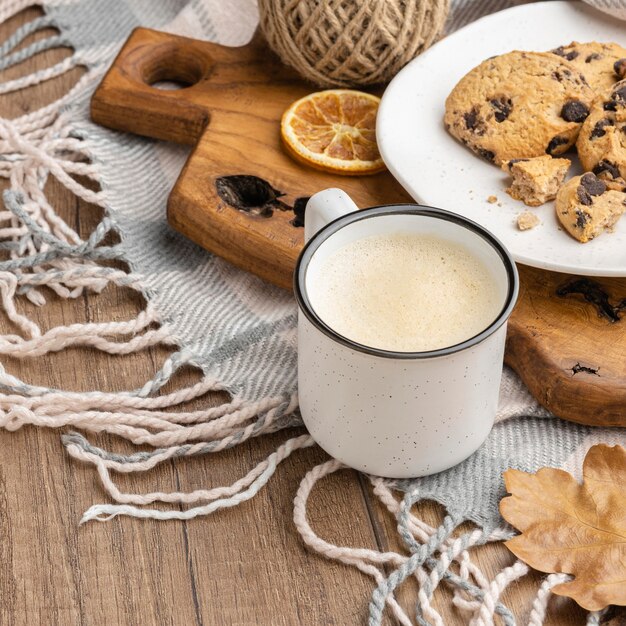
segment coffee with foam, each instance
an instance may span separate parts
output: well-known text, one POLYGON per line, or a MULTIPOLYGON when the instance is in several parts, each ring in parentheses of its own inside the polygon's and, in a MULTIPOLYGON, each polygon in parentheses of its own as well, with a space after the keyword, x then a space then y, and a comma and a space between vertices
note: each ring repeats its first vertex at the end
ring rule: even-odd
POLYGON ((346 338, 369 347, 399 352, 421 352, 453 346, 476 335, 488 327, 498 316, 503 306, 503 298, 488 267, 462 246, 436 237, 402 233, 391 233, 362 238, 347 244, 332 253, 322 261, 315 279, 306 284, 310 302, 317 315, 332 329, 346 338))

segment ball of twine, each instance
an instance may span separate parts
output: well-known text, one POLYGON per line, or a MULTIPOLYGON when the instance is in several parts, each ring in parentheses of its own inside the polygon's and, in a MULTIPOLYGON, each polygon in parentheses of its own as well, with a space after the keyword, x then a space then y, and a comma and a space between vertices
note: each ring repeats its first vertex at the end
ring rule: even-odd
POLYGON ((449 0, 258 0, 261 27, 270 46, 286 64, 292 66, 305 78, 322 87, 346 87, 387 82, 409 61, 431 45, 442 31, 449 10, 449 0))

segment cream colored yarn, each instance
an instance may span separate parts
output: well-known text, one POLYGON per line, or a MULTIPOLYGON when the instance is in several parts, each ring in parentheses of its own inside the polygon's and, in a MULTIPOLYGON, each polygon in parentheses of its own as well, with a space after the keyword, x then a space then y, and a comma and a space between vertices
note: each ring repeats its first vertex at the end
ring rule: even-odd
POLYGON ((259 0, 261 27, 270 46, 286 64, 292 66, 305 78, 320 86, 329 87, 344 87, 388 82, 405 64, 431 45, 442 31, 449 10, 449 0, 259 0))

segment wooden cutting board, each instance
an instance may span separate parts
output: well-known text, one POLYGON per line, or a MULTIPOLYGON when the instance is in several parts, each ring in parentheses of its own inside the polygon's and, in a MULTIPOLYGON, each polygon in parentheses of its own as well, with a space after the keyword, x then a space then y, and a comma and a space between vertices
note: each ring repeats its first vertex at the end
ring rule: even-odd
MULTIPOLYGON (((303 241, 302 216, 307 197, 327 187, 343 187, 361 207, 412 201, 388 172, 368 177, 344 177, 328 174, 300 165, 289 157, 281 147, 279 129, 280 116, 290 103, 316 89, 300 80, 267 49, 259 35, 247 46, 230 48, 146 29, 134 30, 92 98, 91 111, 93 120, 110 128, 195 146, 168 200, 167 219, 172 227, 203 247, 242 268, 284 288, 291 288, 292 272, 303 241), (176 81, 186 88, 166 91, 152 85, 162 81, 176 81)), ((626 279, 589 279, 520 267, 521 287, 519 302, 510 320, 505 361, 517 371, 537 399, 558 416, 582 423, 626 426, 626 279)))

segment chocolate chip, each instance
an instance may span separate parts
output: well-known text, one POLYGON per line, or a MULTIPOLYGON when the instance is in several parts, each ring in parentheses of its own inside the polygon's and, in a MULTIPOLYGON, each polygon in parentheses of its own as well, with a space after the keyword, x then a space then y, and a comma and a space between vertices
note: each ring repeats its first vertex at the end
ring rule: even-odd
POLYGON ((588 172, 583 175, 580 180, 580 183, 588 193, 592 196, 598 196, 602 194, 607 190, 607 186, 603 181, 599 179, 592 173, 588 172))
POLYGON ((605 111, 609 111, 614 112, 617 110, 617 103, 613 101, 608 101, 603 104, 603 108, 605 111))
MULTIPOLYGON (((551 77, 559 82, 563 82, 563 80, 570 80, 572 76, 572 72, 568 69, 561 70, 557 70, 551 73, 551 77)), ((578 75, 578 82, 582 82, 586 84, 585 78, 581 75, 578 75)))
MULTIPOLYGON (((569 140, 566 138, 558 136, 555 136, 549 143, 546 149, 546 153, 553 156, 555 151, 558 147, 569 143, 569 140)), ((559 155, 560 153, 563 151, 559 151, 559 155)))
POLYGON ((579 56, 579 52, 575 50, 569 51, 571 52, 566 52, 563 46, 560 46, 552 51, 553 53, 566 59, 571 61, 579 56))
POLYGON ((479 122, 478 115, 478 108, 474 107, 468 112, 464 114, 464 118, 467 130, 475 131, 477 127, 479 122))
POLYGON ((579 185, 576 191, 578 199, 580 203, 587 206, 591 205, 593 201, 591 196, 583 186, 579 185))
POLYGON ((576 222, 576 227, 582 229, 587 224, 591 217, 589 213, 580 210, 576 210, 577 219, 576 222))
POLYGON ((589 63, 595 60, 598 60, 602 58, 602 55, 601 55, 597 53, 593 53, 589 55, 588 55, 585 60, 585 63, 589 63))
POLYGON ((577 100, 569 100, 563 105, 561 112, 561 117, 568 122, 582 123, 586 119, 589 114, 589 108, 583 103, 577 100))
POLYGON ((604 173, 608 173, 614 180, 620 177, 620 172, 616 165, 610 162, 605 160, 601 160, 593 169, 593 173, 597 176, 604 173))
POLYGON ((526 162, 530 160, 526 158, 516 158, 508 161, 507 164, 508 169, 511 170, 513 165, 516 163, 521 162, 526 162))
POLYGON ((605 127, 614 125, 614 121, 608 118, 605 118, 598 121, 590 134, 590 139, 598 138, 604 136, 606 133, 605 127))
POLYGON ((614 71, 616 75, 620 78, 626 78, 626 58, 618 59, 614 64, 614 71))
POLYGON ((626 105, 626 85, 623 85, 623 83, 617 83, 623 86, 617 89, 612 93, 611 98, 614 101, 619 105, 623 106, 626 105))
POLYGON ((495 111, 494 118, 495 116, 496 121, 500 123, 507 119, 513 107, 511 99, 503 97, 498 98, 500 99, 494 99, 490 100, 490 104, 495 111))
POLYGON ((477 151, 478 155, 482 157, 484 159, 492 163, 496 162, 495 161, 495 153, 489 150, 478 148, 477 151))

